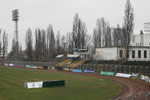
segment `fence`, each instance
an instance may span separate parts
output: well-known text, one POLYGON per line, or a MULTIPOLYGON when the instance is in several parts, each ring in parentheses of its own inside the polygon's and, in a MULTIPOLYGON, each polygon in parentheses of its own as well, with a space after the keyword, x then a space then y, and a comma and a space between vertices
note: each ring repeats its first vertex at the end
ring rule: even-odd
MULTIPOLYGON (((72 69, 81 69, 83 73, 84 70, 92 70, 96 73, 100 73, 100 71, 112 72, 117 73, 124 73, 128 74, 135 73, 139 73, 143 74, 147 76, 150 76, 150 66, 146 66, 134 65, 123 65, 107 64, 84 64, 77 66, 72 69)), ((56 62, 33 62, 17 61, 8 61, 5 63, 11 64, 15 64, 15 66, 25 67, 26 65, 41 66, 47 66, 49 70, 50 69, 54 69, 54 66, 58 63, 56 62)), ((67 65, 62 66, 65 67, 67 67, 67 65)))
POLYGON ((6 62, 8 65, 13 64, 16 66, 21 67, 26 67, 26 65, 37 66, 46 66, 48 70, 49 69, 54 69, 54 67, 56 63, 57 62, 35 62, 21 61, 6 61, 6 62))

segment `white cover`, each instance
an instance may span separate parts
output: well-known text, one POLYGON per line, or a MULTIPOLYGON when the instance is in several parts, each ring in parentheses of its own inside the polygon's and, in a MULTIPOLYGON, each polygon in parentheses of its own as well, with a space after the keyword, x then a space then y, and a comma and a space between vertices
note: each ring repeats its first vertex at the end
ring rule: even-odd
POLYGON ((140 79, 145 81, 148 82, 149 82, 150 78, 147 76, 142 75, 141 74, 140 79))
POLYGON ((121 77, 130 78, 131 74, 118 73, 116 75, 117 77, 121 77))
POLYGON ((43 82, 26 82, 25 85, 26 88, 42 88, 43 84, 43 82))
POLYGON ((8 64, 6 63, 3 65, 8 66, 8 64))
POLYGON ((14 64, 9 64, 9 66, 14 66, 14 64))

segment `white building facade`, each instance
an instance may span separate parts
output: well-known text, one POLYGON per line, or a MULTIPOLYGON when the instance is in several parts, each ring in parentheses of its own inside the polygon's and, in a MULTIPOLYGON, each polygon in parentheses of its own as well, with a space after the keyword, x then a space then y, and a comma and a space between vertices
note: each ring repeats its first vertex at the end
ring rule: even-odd
MULTIPOLYGON (((124 47, 103 47, 101 48, 96 48, 96 52, 94 56, 94 59, 99 60, 113 60, 113 61, 117 60, 121 60, 125 59, 126 52, 124 47)), ((150 61, 150 47, 144 47, 130 46, 129 49, 129 59, 127 60, 132 61, 150 61)))
POLYGON ((131 42, 131 46, 150 46, 150 33, 145 33, 147 34, 140 33, 142 34, 135 35, 134 34, 131 42))

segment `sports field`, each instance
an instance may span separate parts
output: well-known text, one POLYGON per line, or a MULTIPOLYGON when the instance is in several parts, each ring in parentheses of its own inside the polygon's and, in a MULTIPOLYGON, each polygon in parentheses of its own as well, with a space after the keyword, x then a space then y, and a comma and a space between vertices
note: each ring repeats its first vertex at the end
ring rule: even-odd
POLYGON ((101 79, 97 77, 93 77, 76 75, 71 75, 60 73, 55 72, 41 71, 25 69, 5 67, 0 67, 0 100, 107 100, 116 96, 120 93, 122 89, 121 85, 110 80, 101 79), (66 84, 65 87, 58 87, 44 88, 32 89, 28 89, 24 88, 24 82, 31 81, 43 81, 45 80, 66 80, 66 84))

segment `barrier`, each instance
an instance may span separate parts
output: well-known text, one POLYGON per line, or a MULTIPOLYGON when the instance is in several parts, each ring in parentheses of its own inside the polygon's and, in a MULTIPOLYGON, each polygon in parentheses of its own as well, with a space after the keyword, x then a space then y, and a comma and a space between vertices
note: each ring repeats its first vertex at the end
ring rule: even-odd
POLYGON ((9 64, 9 66, 14 66, 14 64, 9 64))
POLYGON ((62 69, 65 71, 72 71, 72 69, 66 68, 62 69))
POLYGON ((27 68, 37 68, 37 66, 26 65, 27 68))
POLYGON ((43 82, 25 82, 24 85, 25 88, 42 88, 43 86, 43 82))
POLYGON ((84 70, 84 72, 89 73, 94 73, 94 70, 84 70))
POLYGON ((150 78, 147 76, 142 75, 141 74, 140 79, 145 81, 148 82, 149 82, 150 78))
POLYGON ((131 74, 132 78, 138 78, 138 74, 139 76, 138 72, 137 74, 133 73, 131 74))
POLYGON ((37 68, 37 66, 33 66, 30 68, 37 68))
POLYGON ((118 73, 116 75, 117 77, 121 77, 130 78, 131 76, 131 74, 118 73))
POLYGON ((80 69, 72 69, 72 72, 77 72, 81 73, 83 71, 80 69))
POLYGON ((37 66, 37 69, 43 69, 45 67, 41 66, 37 66))
POLYGON ((61 80, 57 81, 47 81, 43 82, 43 87, 50 87, 63 86, 65 85, 65 80, 61 80))
POLYGON ((8 66, 7 62, 6 64, 5 62, 4 66, 8 66))
POLYGON ((114 76, 116 74, 113 72, 109 72, 101 71, 100 74, 103 75, 114 76))
POLYGON ((57 80, 53 81, 47 81, 33 82, 24 82, 24 88, 37 88, 50 87, 63 86, 65 85, 65 80, 57 80))

